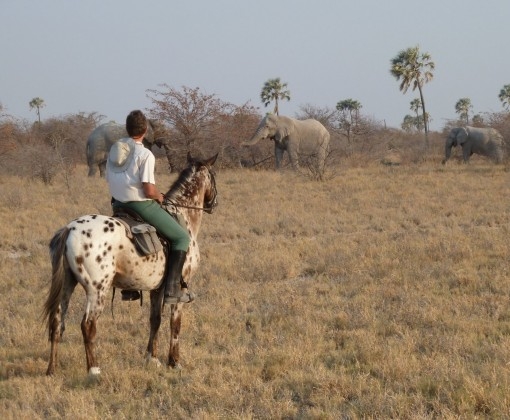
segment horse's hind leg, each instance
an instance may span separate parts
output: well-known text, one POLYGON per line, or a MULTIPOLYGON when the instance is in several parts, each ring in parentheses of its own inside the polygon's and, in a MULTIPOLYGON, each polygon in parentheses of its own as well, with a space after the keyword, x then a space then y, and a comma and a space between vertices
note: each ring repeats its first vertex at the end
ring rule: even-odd
POLYGON ((87 370, 90 375, 98 375, 100 372, 95 356, 94 351, 94 344, 96 333, 96 319, 97 319, 95 315, 89 316, 88 319, 86 313, 83 318, 81 323, 81 327, 85 348, 86 357, 87 365, 87 370))
POLYGON ((157 358, 158 348, 158 334, 161 323, 162 313, 162 307, 163 295, 162 290, 155 290, 150 292, 150 298, 151 302, 150 311, 150 334, 148 343, 147 348, 146 359, 147 363, 151 361, 156 361, 158 365, 160 364, 157 358))
POLYGON ((51 345, 49 361, 46 373, 46 375, 54 375, 56 367, 58 348, 58 344, 61 338, 61 319, 60 315, 61 311, 60 306, 59 306, 55 313, 51 313, 49 317, 49 337, 51 345))
POLYGON ((66 277, 64 284, 63 293, 61 303, 61 310, 60 333, 61 338, 65 330, 65 319, 69 305, 70 300, 75 288, 77 284, 76 278, 72 274, 66 277))

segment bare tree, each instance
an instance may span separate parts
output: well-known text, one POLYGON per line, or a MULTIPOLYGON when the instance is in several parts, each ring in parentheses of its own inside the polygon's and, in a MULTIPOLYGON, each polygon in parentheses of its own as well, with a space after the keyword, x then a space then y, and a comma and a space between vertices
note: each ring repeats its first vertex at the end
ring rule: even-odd
POLYGON ((240 139, 247 138, 249 132, 260 118, 252 105, 246 104, 238 106, 222 101, 214 94, 208 94, 201 92, 199 88, 191 88, 184 86, 179 90, 163 83, 160 90, 148 90, 148 96, 154 105, 149 111, 150 116, 163 121, 174 130, 176 137, 169 147, 177 156, 174 160, 178 167, 184 163, 187 152, 194 154, 204 154, 216 151, 228 151, 230 158, 238 161, 237 150, 240 139))

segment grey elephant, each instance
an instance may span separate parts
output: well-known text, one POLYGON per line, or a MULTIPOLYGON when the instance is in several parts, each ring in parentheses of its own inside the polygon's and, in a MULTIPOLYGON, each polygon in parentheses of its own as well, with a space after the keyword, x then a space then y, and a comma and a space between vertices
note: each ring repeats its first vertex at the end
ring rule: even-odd
POLYGON ((278 170, 280 167, 284 152, 287 151, 291 163, 294 169, 299 169, 299 155, 306 155, 315 157, 315 169, 319 177, 323 177, 325 160, 329 152, 330 142, 330 135, 327 129, 318 121, 314 119, 299 120, 288 117, 271 114, 267 114, 262 120, 252 137, 241 144, 245 146, 251 146, 256 144, 259 140, 268 139, 275 141, 275 165, 278 170))
MULTIPOLYGON (((88 138, 86 148, 87 162, 89 169, 88 176, 95 176, 98 167, 99 168, 100 176, 104 178, 108 152, 113 144, 120 139, 128 136, 125 126, 114 122, 110 122, 97 126, 91 133, 88 138)), ((162 123, 155 120, 148 119, 148 131, 146 136, 143 141, 145 147, 150 149, 154 144, 161 148, 164 146, 171 172, 174 167, 169 147, 170 142, 168 132, 162 123)))
POLYGON ((447 162, 451 155, 451 148, 457 146, 462 146, 463 160, 466 164, 469 161, 470 157, 474 153, 485 156, 497 163, 502 163, 504 156, 504 143, 502 135, 496 130, 492 128, 482 128, 466 126, 467 127, 458 127, 451 130, 446 140, 445 147, 445 158, 442 163, 447 162))

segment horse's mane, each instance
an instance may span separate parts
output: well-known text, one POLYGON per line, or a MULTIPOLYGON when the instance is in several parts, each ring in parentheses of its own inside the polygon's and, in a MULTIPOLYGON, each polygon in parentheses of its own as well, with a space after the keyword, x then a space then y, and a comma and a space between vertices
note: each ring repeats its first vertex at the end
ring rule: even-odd
POLYGON ((197 162, 194 162, 180 172, 178 179, 174 181, 166 195, 169 198, 175 198, 183 191, 190 189, 192 185, 191 181, 193 177, 197 171, 197 162))

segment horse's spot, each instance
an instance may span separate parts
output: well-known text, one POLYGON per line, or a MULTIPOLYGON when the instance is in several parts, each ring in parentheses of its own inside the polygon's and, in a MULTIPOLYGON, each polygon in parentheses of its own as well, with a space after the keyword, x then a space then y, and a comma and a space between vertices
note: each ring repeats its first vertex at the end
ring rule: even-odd
POLYGON ((83 247, 86 252, 88 249, 88 244, 84 244, 84 245, 83 247))
POLYGON ((117 226, 121 226, 120 221, 119 223, 116 219, 115 223, 117 226))
POLYGON ((93 243, 92 242, 89 244, 89 248, 92 248, 93 247, 93 243))
POLYGON ((97 218, 97 215, 92 215, 92 217, 91 217, 93 220, 97 218))
POLYGON ((90 253, 88 252, 85 253, 85 258, 88 258, 90 255, 90 253))
POLYGON ((82 256, 78 256, 77 258, 76 256, 76 262, 78 265, 82 265, 84 261, 84 258, 82 256))
POLYGON ((104 233, 108 232, 109 228, 107 227, 106 226, 103 230, 104 233))
MULTIPOLYGON (((111 251, 112 249, 111 244, 109 247, 108 245, 107 251, 111 251)), ((106 244, 105 243, 105 245, 106 245, 106 244)))
POLYGON ((121 250, 125 247, 122 245, 123 244, 119 245, 119 249, 121 250))
POLYGON ((80 266, 79 265, 78 270, 80 274, 84 271, 83 270, 82 266, 80 266))
POLYGON ((99 263, 103 260, 102 259, 100 255, 99 254, 96 258, 96 262, 99 263))
POLYGON ((103 251, 103 257, 107 255, 107 251, 105 251, 107 250, 103 251))

